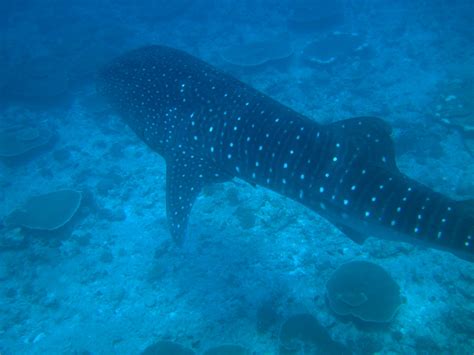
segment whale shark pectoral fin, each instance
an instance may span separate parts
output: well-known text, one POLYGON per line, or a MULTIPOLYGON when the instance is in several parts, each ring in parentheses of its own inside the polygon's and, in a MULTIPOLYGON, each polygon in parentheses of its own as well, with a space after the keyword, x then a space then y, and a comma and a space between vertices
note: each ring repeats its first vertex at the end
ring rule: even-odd
POLYGON ((168 224, 172 238, 179 244, 181 244, 185 236, 190 213, 193 205, 198 195, 204 186, 211 183, 224 182, 232 179, 234 177, 219 170, 211 163, 190 153, 182 152, 173 153, 167 160, 166 183, 166 207, 168 224))
POLYGON ((381 119, 376 117, 355 117, 331 123, 329 126, 345 135, 350 137, 356 149, 365 150, 367 154, 368 159, 378 166, 394 171, 399 172, 398 168, 396 164, 394 143, 391 137, 392 130, 390 125, 381 119))

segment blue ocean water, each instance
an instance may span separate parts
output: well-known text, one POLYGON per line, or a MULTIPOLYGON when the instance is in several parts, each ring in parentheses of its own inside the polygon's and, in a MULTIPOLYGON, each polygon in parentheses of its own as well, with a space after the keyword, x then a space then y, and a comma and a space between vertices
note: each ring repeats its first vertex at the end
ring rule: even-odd
POLYGON ((321 124, 357 116, 378 116, 392 125, 398 167, 406 175, 455 200, 474 199, 474 3, 468 0, 398 1, 308 1, 144 0, 52 1, 4 0, 0 2, 0 244, 0 354, 179 354, 178 345, 188 350, 182 353, 210 354, 471 354, 474 350, 474 265, 450 253, 417 245, 370 238, 360 245, 354 242, 318 214, 277 193, 237 179, 204 187, 193 208, 185 242, 179 247, 171 239, 166 216, 166 168, 164 159, 146 146, 96 92, 97 72, 122 52, 155 43, 178 48, 200 58, 321 124), (360 277, 366 290, 348 289, 349 296, 328 294, 327 283, 342 264, 356 260, 368 261, 382 267, 399 287, 399 298, 387 293, 391 281, 360 277), (372 294, 383 300, 396 299, 397 304, 389 319, 368 320, 359 306, 367 305, 372 314, 376 306, 368 303, 372 294), (354 309, 350 315, 338 314, 334 303, 341 300, 354 309), (228 344, 241 347, 210 349, 228 344))

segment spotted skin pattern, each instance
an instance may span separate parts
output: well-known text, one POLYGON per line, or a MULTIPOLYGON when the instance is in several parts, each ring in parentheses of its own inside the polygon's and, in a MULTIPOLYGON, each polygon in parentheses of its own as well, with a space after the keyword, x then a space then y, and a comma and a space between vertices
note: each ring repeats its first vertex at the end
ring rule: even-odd
POLYGON ((324 216, 356 241, 371 235, 384 238, 423 242, 432 247, 446 249, 462 255, 474 255, 474 215, 464 203, 455 201, 432 190, 402 174, 396 165, 390 127, 380 119, 371 117, 358 117, 322 126, 214 67, 182 51, 164 46, 150 46, 133 50, 114 60, 100 72, 98 88, 128 124, 147 145, 167 160, 167 213, 171 235, 180 242, 186 233, 189 216, 194 202, 202 187, 210 183, 226 181, 235 177, 268 188, 299 202, 324 216))

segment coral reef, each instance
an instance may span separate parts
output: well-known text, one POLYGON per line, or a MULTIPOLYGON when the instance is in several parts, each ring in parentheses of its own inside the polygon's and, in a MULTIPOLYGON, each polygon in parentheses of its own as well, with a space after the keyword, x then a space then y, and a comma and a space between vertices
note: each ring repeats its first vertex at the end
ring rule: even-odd
POLYGON ((245 348, 239 345, 227 344, 226 345, 222 345, 211 348, 204 352, 203 355, 250 355, 250 352, 245 348))
POLYGON ((5 127, 0 130, 0 157, 14 157, 18 156, 45 145, 50 141, 53 135, 52 131, 45 127, 39 127, 19 125, 14 125, 16 126, 5 127))
POLYGON ((341 265, 332 275, 326 285, 329 304, 332 310, 339 315, 351 315, 368 322, 388 322, 392 320, 402 302, 399 287, 388 273, 381 267, 373 263, 365 261, 354 261, 341 265))
POLYGON ((302 57, 304 61, 310 64, 325 65, 333 63, 340 60, 364 54, 367 44, 360 35, 353 33, 345 33, 335 32, 320 39, 317 39, 309 43, 302 51, 302 57))
POLYGON ((228 47, 222 50, 220 54, 223 60, 224 60, 228 63, 238 66, 247 67, 259 66, 274 61, 285 59, 289 57, 293 54, 293 50, 288 38, 279 37, 261 41, 251 42, 228 47))
POLYGON ((182 346, 180 344, 169 341, 159 341, 147 347, 140 355, 193 355, 194 353, 193 351, 182 346))
POLYGON ((308 354, 314 353, 321 354, 350 354, 350 351, 341 344, 333 340, 329 335, 326 329, 310 314, 300 314, 290 317, 283 325, 280 332, 280 355, 301 354, 301 353, 308 354))
POLYGON ((24 227, 29 229, 44 230, 54 230, 63 226, 68 223, 77 211, 81 203, 82 195, 80 192, 72 190, 60 190, 36 196, 30 198, 20 207, 16 209, 6 216, 4 220, 5 225, 12 227, 24 227))

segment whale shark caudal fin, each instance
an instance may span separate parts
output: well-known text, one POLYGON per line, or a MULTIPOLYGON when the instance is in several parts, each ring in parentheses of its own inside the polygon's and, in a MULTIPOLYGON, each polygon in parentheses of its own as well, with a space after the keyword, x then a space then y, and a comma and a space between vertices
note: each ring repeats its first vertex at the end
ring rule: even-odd
POLYGON ((211 183, 224 182, 232 179, 232 176, 218 169, 209 162, 189 152, 183 151, 175 152, 166 158, 166 202, 167 218, 170 232, 174 240, 177 244, 181 244, 184 239, 191 210, 194 203, 198 195, 204 186, 211 183))

